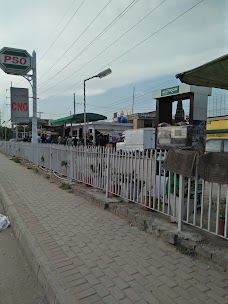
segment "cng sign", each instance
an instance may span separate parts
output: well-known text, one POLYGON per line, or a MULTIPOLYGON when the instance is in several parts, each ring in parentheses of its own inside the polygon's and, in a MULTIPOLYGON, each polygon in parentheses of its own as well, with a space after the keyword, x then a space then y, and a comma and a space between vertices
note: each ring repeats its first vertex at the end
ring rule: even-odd
POLYGON ((28 123, 29 119, 29 104, 28 89, 24 88, 18 88, 12 87, 10 88, 11 96, 11 122, 15 124, 24 123, 22 124, 28 123))
POLYGON ((5 47, 0 50, 0 67, 4 72, 8 74, 19 75, 25 75, 31 70, 32 66, 32 62, 30 54, 25 50, 5 47))

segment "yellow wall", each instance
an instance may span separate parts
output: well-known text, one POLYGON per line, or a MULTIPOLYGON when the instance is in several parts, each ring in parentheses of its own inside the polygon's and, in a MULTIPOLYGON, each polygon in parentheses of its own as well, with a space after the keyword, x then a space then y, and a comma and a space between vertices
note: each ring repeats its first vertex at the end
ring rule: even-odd
POLYGON ((228 120, 226 119, 222 119, 220 120, 209 120, 207 121, 207 125, 206 129, 207 131, 211 131, 214 130, 214 134, 207 134, 207 138, 221 138, 228 137, 228 120), (221 132, 215 133, 220 130, 224 130, 224 132, 219 131, 221 132))
POLYGON ((228 129, 228 120, 217 120, 213 121, 210 121, 210 123, 207 123, 207 130, 222 129, 228 129))

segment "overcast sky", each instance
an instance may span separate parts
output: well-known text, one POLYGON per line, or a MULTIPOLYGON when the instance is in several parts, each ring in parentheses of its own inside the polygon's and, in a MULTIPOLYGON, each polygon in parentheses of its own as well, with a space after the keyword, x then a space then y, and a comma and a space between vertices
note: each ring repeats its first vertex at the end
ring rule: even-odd
MULTIPOLYGON (((38 103, 38 111, 44 112, 42 118, 56 118, 70 114, 73 109, 73 93, 76 92, 76 112, 83 112, 83 80, 110 66, 112 74, 104 79, 92 79, 86 83, 87 111, 101 113, 112 119, 113 113, 131 109, 133 88, 135 87, 135 101, 134 112, 147 111, 154 109, 151 91, 157 88, 164 88, 172 86, 178 83, 174 74, 193 68, 227 53, 228 45, 227 22, 228 0, 165 0, 51 0, 30 1, 26 0, 10 0, 1 3, 0 18, 1 22, 0 31, 1 48, 6 46, 15 48, 26 49, 31 55, 33 50, 37 51, 38 103), (194 8, 170 24, 170 22, 198 3, 194 8)), ((28 83, 23 77, 7 75, 0 69, 0 102, 2 114, 2 120, 8 119, 10 115, 9 99, 5 98, 10 95, 8 90, 12 81, 13 86, 29 87, 28 83)), ((32 115, 32 102, 30 102, 30 112, 32 115)), ((221 96, 228 97, 224 91, 221 96)), ((213 93, 218 95, 218 90, 213 93)))

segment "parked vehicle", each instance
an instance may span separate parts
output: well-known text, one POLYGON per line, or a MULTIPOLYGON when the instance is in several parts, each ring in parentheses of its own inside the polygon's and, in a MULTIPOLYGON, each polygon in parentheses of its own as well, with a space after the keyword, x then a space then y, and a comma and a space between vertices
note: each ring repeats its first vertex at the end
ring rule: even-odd
POLYGON ((149 149, 155 149, 155 142, 156 144, 155 137, 155 128, 144 128, 140 129, 130 129, 123 132, 123 142, 118 142, 116 145, 116 149, 119 150, 134 150, 142 152, 149 149))
POLYGON ((205 149, 206 153, 209 152, 228 152, 228 138, 209 138, 211 139, 207 139, 206 143, 206 147, 205 149))

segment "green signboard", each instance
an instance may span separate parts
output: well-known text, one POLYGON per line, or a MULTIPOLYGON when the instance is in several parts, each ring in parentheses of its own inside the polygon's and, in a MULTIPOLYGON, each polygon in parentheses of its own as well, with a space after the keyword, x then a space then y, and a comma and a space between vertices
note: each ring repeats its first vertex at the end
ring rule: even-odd
POLYGON ((175 86, 177 87, 173 87, 164 89, 161 90, 161 96, 171 95, 179 93, 179 86, 175 86))

